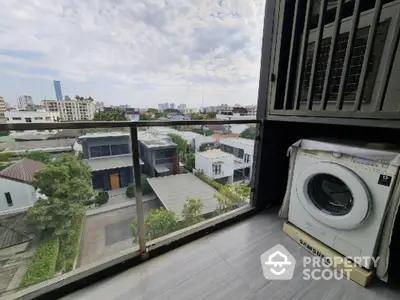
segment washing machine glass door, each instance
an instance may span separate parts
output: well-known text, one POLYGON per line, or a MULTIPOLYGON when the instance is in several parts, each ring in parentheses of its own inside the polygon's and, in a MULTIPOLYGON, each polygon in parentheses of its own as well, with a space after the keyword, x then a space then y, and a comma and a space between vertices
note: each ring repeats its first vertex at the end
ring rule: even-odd
POLYGON ((296 181, 296 187, 298 199, 305 210, 315 219, 324 224, 337 229, 350 229, 355 228, 361 224, 367 217, 369 213, 371 202, 370 195, 366 186, 360 177, 348 168, 333 163, 325 162, 320 162, 311 165, 301 173, 299 175, 296 181))

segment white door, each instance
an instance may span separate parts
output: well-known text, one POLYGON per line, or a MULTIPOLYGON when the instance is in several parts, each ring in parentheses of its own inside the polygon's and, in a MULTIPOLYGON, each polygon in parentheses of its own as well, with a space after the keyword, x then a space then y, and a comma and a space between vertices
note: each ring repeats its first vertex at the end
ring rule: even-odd
POLYGON ((352 229, 358 227, 367 217, 369 213, 371 204, 370 195, 366 186, 359 176, 349 169, 338 164, 326 162, 319 162, 311 165, 297 176, 296 187, 297 195, 300 202, 303 207, 313 218, 322 223, 333 228, 342 229, 352 229))

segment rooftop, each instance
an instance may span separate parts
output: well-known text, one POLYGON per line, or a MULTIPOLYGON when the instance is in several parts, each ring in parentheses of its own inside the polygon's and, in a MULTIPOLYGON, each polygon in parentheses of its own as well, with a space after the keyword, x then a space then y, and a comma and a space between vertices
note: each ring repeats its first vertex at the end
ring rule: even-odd
POLYGON ((46 167, 46 165, 40 162, 25 158, 10 166, 0 172, 0 177, 14 180, 24 182, 32 182, 34 179, 34 175, 38 172, 46 167))
POLYGON ((0 144, 0 150, 11 152, 39 151, 50 152, 57 152, 72 151, 74 143, 75 143, 75 139, 58 139, 56 140, 49 140, 29 141, 25 141, 6 143, 0 144))
POLYGON ((176 145, 175 143, 171 142, 167 136, 161 137, 160 137, 148 132, 139 132, 139 141, 147 147, 150 148, 158 148, 171 147, 175 147, 176 145))
POLYGON ((79 139, 88 139, 93 138, 110 137, 129 136, 130 136, 130 133, 128 132, 117 131, 113 132, 100 132, 88 133, 79 137, 79 139))
POLYGON ((198 152, 196 153, 206 158, 211 159, 215 159, 227 157, 232 156, 232 157, 234 156, 226 152, 224 152, 219 149, 211 149, 213 150, 209 150, 201 152, 198 152))
POLYGON ((220 144, 235 145, 233 144, 240 145, 244 145, 251 146, 255 147, 254 146, 255 141, 254 140, 237 137, 238 138, 226 138, 220 139, 220 144))
POLYGON ((180 216, 181 213, 187 198, 193 198, 200 199, 203 203, 203 214, 213 212, 216 208, 218 203, 214 196, 214 194, 219 192, 191 173, 181 174, 147 179, 155 193, 167 210, 173 211, 180 216))

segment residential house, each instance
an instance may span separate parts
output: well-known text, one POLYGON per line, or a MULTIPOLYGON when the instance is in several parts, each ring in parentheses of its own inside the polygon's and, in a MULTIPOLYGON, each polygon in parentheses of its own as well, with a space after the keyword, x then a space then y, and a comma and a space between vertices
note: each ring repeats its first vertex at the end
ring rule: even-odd
POLYGON ((162 139, 155 136, 146 132, 142 132, 139 136, 139 149, 140 157, 144 163, 143 172, 150 177, 157 177, 170 175, 174 175, 179 173, 179 153, 178 146, 174 143, 166 139, 162 139))
POLYGON ((234 156, 231 154, 222 151, 218 149, 214 149, 201 152, 197 152, 195 156, 195 172, 199 171, 202 172, 209 177, 221 183, 226 184, 232 183, 234 178, 234 156))
MULTIPOLYGON (((133 172, 133 163, 131 151, 131 143, 129 133, 117 132, 108 132, 106 133, 102 133, 90 134, 79 137, 78 142, 81 146, 84 161, 88 164, 92 171, 92 178, 93 188, 96 190, 104 190, 104 191, 117 189, 131 185, 134 181, 133 172)), ((140 163, 143 164, 142 160, 140 163)))
POLYGON ((220 139, 219 144, 222 151, 229 153, 235 156, 234 175, 234 181, 248 179, 250 179, 252 175, 252 171, 254 154, 254 140, 247 139, 241 138, 228 138, 224 139, 220 139))
POLYGON ((0 215, 13 214, 24 212, 35 204, 40 195, 40 194, 36 192, 32 184, 35 174, 46 167, 46 165, 42 163, 25 158, 0 171, 0 215))

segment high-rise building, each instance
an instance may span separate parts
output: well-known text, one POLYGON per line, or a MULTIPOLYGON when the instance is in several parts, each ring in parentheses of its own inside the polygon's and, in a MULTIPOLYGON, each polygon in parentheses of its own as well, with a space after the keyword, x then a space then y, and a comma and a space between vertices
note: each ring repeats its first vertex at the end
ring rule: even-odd
POLYGON ((35 110, 35 106, 31 96, 27 95, 20 95, 18 98, 18 109, 20 110, 29 111, 33 111, 35 110))
POLYGON ((172 106, 173 105, 174 108, 175 106, 175 104, 170 104, 172 105, 170 107, 170 105, 167 101, 166 103, 163 103, 158 105, 158 109, 159 111, 163 111, 167 109, 172 108, 172 106))
POLYGON ((45 106, 45 110, 51 112, 59 112, 60 118, 64 121, 92 120, 94 118, 95 108, 93 101, 85 100, 71 100, 67 101, 47 100, 42 100, 41 104, 44 108, 45 106))
POLYGON ((61 87, 61 82, 59 81, 55 81, 53 82, 55 91, 56 99, 59 100, 63 100, 62 90, 61 87))
POLYGON ((65 95, 64 98, 64 100, 68 101, 72 99, 67 95, 65 95))
POLYGON ((4 117, 4 114, 6 110, 6 107, 4 99, 1 95, 0 97, 0 117, 4 117))
POLYGON ((178 107, 178 108, 181 112, 185 112, 186 108, 186 104, 180 104, 178 107))
POLYGON ((169 108, 171 109, 175 109, 175 103, 171 103, 169 108))

